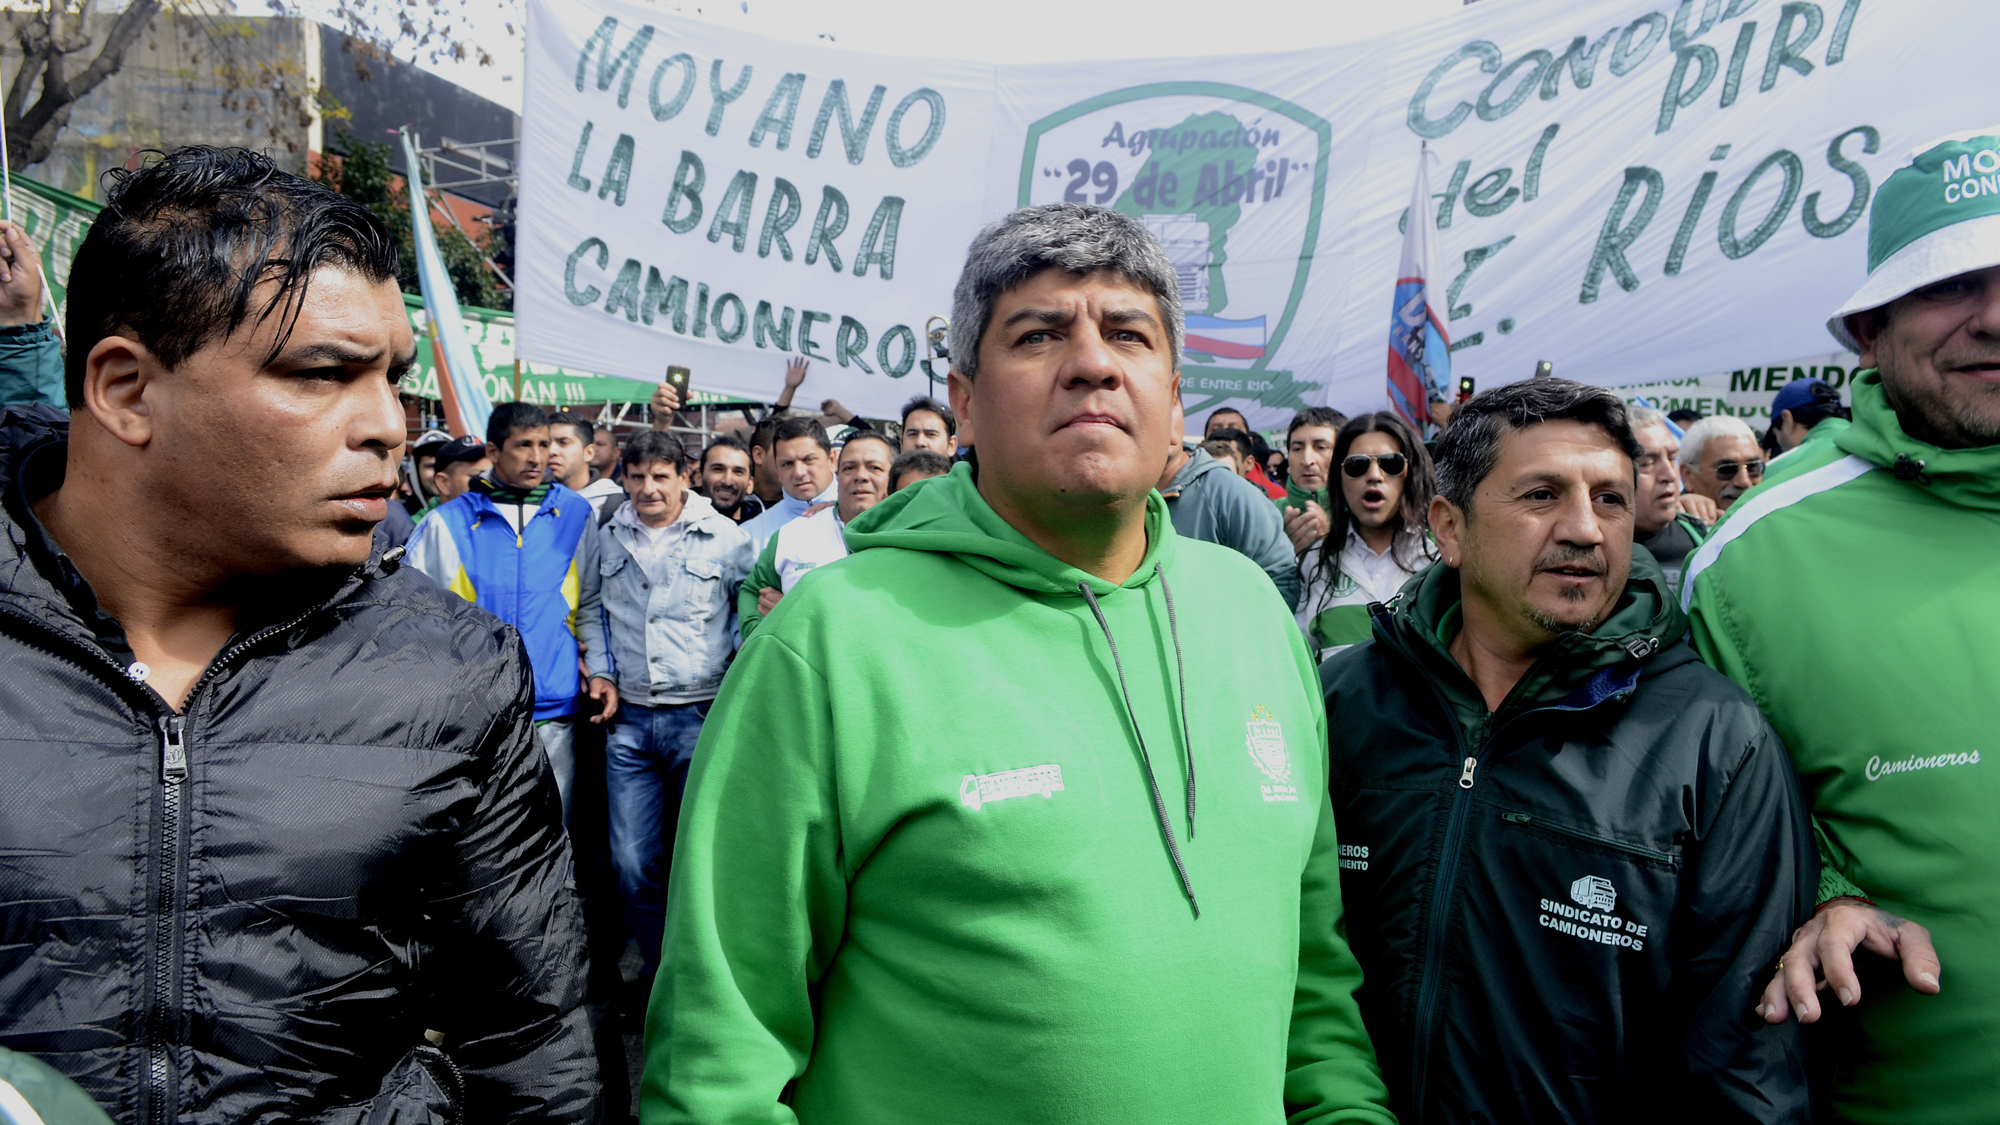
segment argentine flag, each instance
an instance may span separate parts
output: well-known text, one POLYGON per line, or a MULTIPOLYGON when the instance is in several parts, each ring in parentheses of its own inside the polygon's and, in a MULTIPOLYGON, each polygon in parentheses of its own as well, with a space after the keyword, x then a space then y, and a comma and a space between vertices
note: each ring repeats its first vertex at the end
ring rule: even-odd
POLYGON ((1185 318, 1185 350, 1227 359, 1258 359, 1266 355, 1266 319, 1261 315, 1252 319, 1234 320, 1188 313, 1185 318))

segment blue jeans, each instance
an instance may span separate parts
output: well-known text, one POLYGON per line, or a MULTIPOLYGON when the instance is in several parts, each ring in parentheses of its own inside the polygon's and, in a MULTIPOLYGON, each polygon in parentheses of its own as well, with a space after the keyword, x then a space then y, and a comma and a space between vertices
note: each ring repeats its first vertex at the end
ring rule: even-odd
POLYGON ((648 974, 658 969, 661 951, 666 887, 682 798, 691 761, 710 702, 685 705, 647 706, 621 702, 605 747, 610 849, 628 925, 640 947, 648 974))

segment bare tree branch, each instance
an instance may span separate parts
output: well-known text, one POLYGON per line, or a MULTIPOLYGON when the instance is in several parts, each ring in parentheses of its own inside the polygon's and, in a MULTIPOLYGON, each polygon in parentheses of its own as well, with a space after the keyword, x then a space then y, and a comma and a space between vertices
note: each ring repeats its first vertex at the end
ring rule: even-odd
POLYGON ((23 64, 9 90, 4 109, 8 134, 6 161, 14 170, 47 159, 74 103, 97 88, 122 67, 126 53, 162 7, 162 0, 134 0, 110 22, 95 58, 73 78, 65 78, 65 56, 86 52, 94 38, 88 34, 92 0, 85 0, 77 7, 74 36, 64 37, 62 25, 68 0, 46 0, 46 29, 38 29, 32 21, 24 24, 18 36, 23 48, 23 64), (37 68, 40 72, 40 92, 34 104, 24 108, 37 68))

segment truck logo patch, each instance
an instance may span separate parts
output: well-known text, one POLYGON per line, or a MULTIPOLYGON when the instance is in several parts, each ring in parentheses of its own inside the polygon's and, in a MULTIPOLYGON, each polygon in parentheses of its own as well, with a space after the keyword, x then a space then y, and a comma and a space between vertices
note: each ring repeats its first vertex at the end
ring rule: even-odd
POLYGON ((1570 903, 1544 897, 1539 902, 1538 925, 1587 942, 1639 951, 1644 949, 1649 926, 1614 914, 1618 895, 1615 887, 1606 877, 1587 875, 1574 880, 1569 887, 1570 903))
POLYGON ((1607 879, 1590 874, 1575 881, 1570 886, 1570 899, 1579 906, 1598 911, 1610 911, 1615 907, 1617 895, 1615 887, 1607 879))

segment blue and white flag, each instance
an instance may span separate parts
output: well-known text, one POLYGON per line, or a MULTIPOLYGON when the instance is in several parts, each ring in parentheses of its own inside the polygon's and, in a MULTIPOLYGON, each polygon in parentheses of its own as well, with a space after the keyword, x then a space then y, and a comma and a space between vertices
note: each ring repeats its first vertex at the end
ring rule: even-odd
POLYGON ((1421 151, 1403 238, 1401 259, 1395 284, 1387 362, 1387 394, 1392 407, 1407 421, 1420 428, 1431 420, 1428 405, 1432 394, 1443 397, 1450 379, 1450 342, 1441 313, 1443 276, 1438 264, 1438 243, 1428 178, 1429 153, 1426 145, 1421 151))
POLYGON ((433 361, 442 374, 437 383, 448 426, 454 436, 484 438, 493 403, 484 388, 484 376, 472 349, 456 297, 455 289, 439 252, 429 216, 430 205, 423 188, 418 155, 409 132, 402 133, 419 281, 432 339, 433 361))

